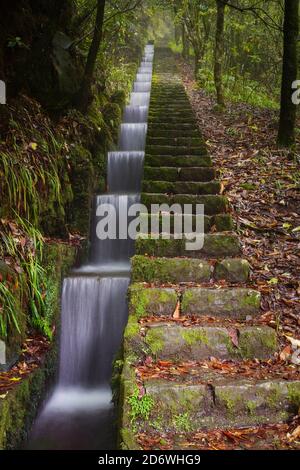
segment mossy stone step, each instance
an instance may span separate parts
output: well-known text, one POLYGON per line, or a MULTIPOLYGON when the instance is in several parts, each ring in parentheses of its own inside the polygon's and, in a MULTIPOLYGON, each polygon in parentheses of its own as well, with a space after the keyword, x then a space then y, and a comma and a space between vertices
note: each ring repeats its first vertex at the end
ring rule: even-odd
POLYGON ((195 116, 192 110, 180 111, 178 108, 178 111, 170 111, 163 108, 160 110, 154 111, 150 106, 148 117, 150 121, 154 121, 156 120, 158 121, 167 120, 170 118, 174 121, 182 121, 185 119, 189 120, 194 119, 195 119, 195 116))
POLYGON ((170 106, 178 104, 177 103, 181 104, 187 108, 191 109, 191 105, 186 95, 174 92, 173 94, 157 93, 152 89, 151 94, 151 100, 150 104, 153 104, 153 106, 162 108, 162 104, 166 104, 166 106, 170 106))
POLYGON ((199 137, 200 134, 198 129, 197 128, 191 129, 183 129, 185 130, 179 129, 175 130, 172 128, 167 130, 159 129, 159 125, 158 127, 154 129, 148 128, 147 137, 152 138, 157 138, 161 137, 162 138, 170 138, 189 137, 187 138, 199 137))
POLYGON ((207 149, 205 143, 196 147, 180 146, 171 146, 151 145, 147 145, 146 150, 147 154, 156 155, 172 155, 176 156, 195 155, 203 155, 207 154, 207 149))
POLYGON ((152 118, 154 117, 149 116, 148 120, 148 124, 151 129, 152 124, 161 126, 160 125, 164 126, 167 124, 169 127, 172 123, 174 129, 182 128, 182 126, 187 126, 190 128, 197 128, 197 124, 195 119, 192 115, 192 117, 170 117, 166 116, 158 117, 152 118))
POLYGON ((299 406, 300 388, 300 381, 296 380, 287 381, 276 377, 263 380, 255 381, 250 378, 232 377, 225 377, 220 374, 204 371, 200 373, 201 383, 192 383, 195 378, 192 374, 188 375, 190 382, 186 380, 176 382, 165 379, 149 379, 143 383, 146 396, 151 397, 153 404, 150 413, 149 418, 139 425, 145 430, 179 433, 197 431, 205 429, 242 427, 285 422, 297 413, 297 406, 299 406))
POLYGON ((199 136, 199 132, 196 123, 190 124, 192 123, 180 123, 165 121, 167 122, 149 122, 148 125, 148 131, 152 132, 157 131, 169 130, 174 132, 177 131, 182 131, 180 132, 189 131, 187 132, 193 131, 197 131, 199 136))
POLYGON ((160 118, 163 114, 166 118, 166 119, 170 116, 188 115, 189 117, 191 116, 195 117, 195 115, 191 109, 184 106, 177 106, 173 105, 172 107, 168 107, 164 105, 160 107, 156 106, 156 107, 150 105, 149 114, 149 115, 160 118))
POLYGON ((181 181, 177 182, 159 181, 148 181, 143 181, 142 192, 154 192, 172 194, 219 194, 221 189, 221 185, 219 181, 203 182, 187 182, 181 181))
POLYGON ((196 137, 175 137, 173 138, 169 136, 163 137, 154 137, 148 136, 147 139, 147 145, 171 146, 176 146, 176 145, 180 146, 189 147, 187 148, 201 146, 205 145, 204 141, 200 136, 196 137))
POLYGON ((140 237, 136 240, 136 254, 161 257, 184 257, 201 259, 204 258, 215 258, 236 257, 241 254, 241 248, 239 240, 236 234, 226 232, 222 233, 205 234, 204 239, 204 247, 200 250, 186 250, 186 243, 190 240, 181 239, 183 240, 171 238, 172 239, 163 239, 145 238, 146 234, 140 237))
MULTIPOLYGON (((241 320, 245 320, 247 316, 258 316, 260 311, 261 294, 257 291, 252 289, 242 288, 226 288, 220 289, 200 288, 188 288, 183 292, 181 304, 181 311, 182 315, 190 315, 201 316, 205 315, 219 317, 235 318, 241 320)), ((248 269, 248 263, 246 265, 248 269)))
MULTIPOLYGON (((230 214, 217 214, 213 216, 204 215, 204 232, 207 233, 213 229, 218 232, 225 232, 232 231, 234 227, 232 218, 230 214)), ((140 220, 144 227, 147 224, 149 234, 159 233, 160 234, 166 231, 163 226, 163 219, 161 214, 156 214, 140 213, 140 220)), ((182 226, 186 232, 196 231, 197 227, 196 222, 197 224, 196 215, 188 214, 181 220, 182 226), (189 230, 186 230, 188 226, 189 230)), ((226 270, 232 272, 232 266, 230 266, 230 270, 224 261, 224 265, 220 265, 218 272, 219 279, 222 279, 222 270, 226 270)), ((174 233, 175 217, 173 213, 169 215, 171 233, 174 233)))
POLYGON ((158 88, 154 85, 152 88, 152 95, 153 99, 157 100, 164 99, 165 101, 172 102, 176 102, 177 99, 180 99, 188 101, 187 95, 183 89, 174 89, 170 88, 166 89, 162 89, 161 84, 158 88))
POLYGON ((169 99, 165 98, 161 98, 157 97, 158 98, 153 98, 152 93, 151 95, 150 106, 158 104, 163 108, 166 106, 170 106, 174 105, 178 106, 178 108, 182 106, 183 108, 188 107, 190 103, 189 102, 187 99, 181 99, 179 98, 172 101, 169 99))
POLYGON ((147 316, 172 316, 175 310, 178 300, 178 295, 175 289, 167 288, 145 288, 144 284, 140 283, 136 283, 129 286, 129 314, 137 320, 147 316))
POLYGON ((169 195, 161 193, 142 193, 141 201, 149 210, 152 204, 169 204, 170 206, 173 204, 181 204, 183 210, 183 204, 189 204, 193 205, 191 213, 195 214, 196 204, 204 204, 204 215, 213 215, 218 214, 223 212, 227 212, 228 206, 228 200, 225 196, 219 195, 205 195, 183 194, 169 195))
MULTIPOLYGON (((182 258, 160 258, 137 255, 131 259, 131 274, 132 282, 146 282, 150 283, 154 282, 163 283, 187 283, 192 282, 196 283, 207 282, 214 278, 216 274, 216 267, 210 262, 205 260, 182 258)), ((225 280, 231 281, 232 274, 235 278, 236 282, 247 282, 249 275, 249 265, 246 260, 238 259, 227 259, 228 263, 231 262, 233 266, 240 264, 240 276, 236 276, 236 268, 232 273, 228 270, 225 280)), ((187 304, 186 296, 188 297, 187 292, 183 297, 186 306, 187 304)))
POLYGON ((170 155, 151 155, 147 153, 145 157, 145 166, 164 167, 182 167, 180 168, 189 167, 197 167, 195 166, 204 167, 212 167, 212 158, 208 155, 193 156, 193 155, 178 156, 170 155))
POLYGON ((144 168, 144 180, 158 180, 174 182, 181 181, 195 181, 204 182, 214 180, 216 175, 214 168, 200 167, 185 168, 163 167, 158 168, 146 166, 144 168))
POLYGON ((212 357, 224 360, 267 359, 271 358, 277 350, 277 339, 275 330, 267 326, 240 326, 236 328, 236 332, 238 339, 238 347, 232 342, 230 329, 220 326, 198 326, 184 327, 180 325, 173 324, 163 324, 159 323, 148 326, 144 339, 147 354, 160 360, 191 361, 197 361, 206 360, 212 357))
POLYGON ((162 105, 158 104, 153 104, 155 103, 151 104, 150 105, 149 113, 157 114, 163 112, 173 114, 171 113, 177 114, 182 112, 184 113, 189 112, 187 113, 193 112, 190 106, 191 105, 183 106, 179 106, 174 103, 174 104, 160 106, 162 105))

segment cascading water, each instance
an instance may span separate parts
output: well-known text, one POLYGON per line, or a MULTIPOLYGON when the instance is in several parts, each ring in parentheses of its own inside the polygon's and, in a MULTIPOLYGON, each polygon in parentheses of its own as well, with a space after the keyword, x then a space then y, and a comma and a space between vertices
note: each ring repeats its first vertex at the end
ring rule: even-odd
POLYGON ((147 131, 147 124, 143 123, 124 123, 126 124, 121 124, 119 144, 120 151, 127 151, 131 150, 136 151, 140 150, 141 148, 145 148, 146 137, 147 131))
POLYGON ((52 394, 44 406, 34 425, 28 447, 32 449, 88 449, 107 450, 116 448, 115 418, 110 385, 113 359, 120 346, 128 315, 126 297, 130 276, 130 258, 134 253, 134 241, 127 237, 127 228, 131 219, 127 218, 128 208, 139 201, 140 197, 152 73, 153 46, 148 45, 131 95, 131 100, 124 113, 124 122, 121 126, 119 140, 119 150, 108 154, 107 194, 96 196, 94 200, 90 239, 91 243, 88 263, 73 271, 73 276, 64 280, 62 292, 62 309, 59 374, 58 382, 52 394), (116 239, 98 239, 98 228, 105 218, 105 210, 107 203, 114 207, 116 215, 116 239))
POLYGON ((108 155, 108 161, 109 161, 107 178, 108 188, 110 192, 118 191, 127 192, 133 191, 139 193, 141 190, 141 183, 143 170, 144 156, 144 152, 133 152, 120 151, 116 152, 110 152, 108 155))
POLYGON ((134 92, 132 93, 131 94, 131 98, 130 105, 135 106, 149 106, 150 98, 150 93, 148 92, 134 92))
POLYGON ((133 106, 129 105, 125 107, 124 118, 124 123, 143 123, 147 122, 148 116, 148 106, 133 106))

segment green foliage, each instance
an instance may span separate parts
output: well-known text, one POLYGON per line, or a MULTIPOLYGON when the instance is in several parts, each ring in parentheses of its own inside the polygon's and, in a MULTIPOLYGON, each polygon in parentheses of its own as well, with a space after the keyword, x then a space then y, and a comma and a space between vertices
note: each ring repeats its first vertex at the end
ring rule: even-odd
MULTIPOLYGON (((18 290, 21 296, 22 303, 27 300, 29 308, 29 324, 51 339, 51 330, 48 320, 44 317, 45 309, 45 296, 46 274, 45 270, 41 266, 42 261, 43 239, 41 233, 30 223, 16 214, 16 223, 2 221, 0 235, 1 250, 5 252, 13 261, 17 270, 20 274, 18 277, 18 290)), ((19 300, 14 291, 14 285, 0 282, 1 301, 3 314, 0 317, 1 321, 0 326, 1 336, 5 338, 8 334, 14 327, 19 333, 20 329, 17 320, 16 313, 19 307, 19 300)))
POLYGON ((9 331, 15 328, 20 334, 20 329, 16 313, 18 307, 15 295, 7 286, 4 282, 0 281, 0 295, 1 299, 0 310, 0 337, 6 339, 9 331))
MULTIPOLYGON (((279 104, 275 97, 268 95, 267 91, 263 89, 261 83, 255 80, 252 80, 246 76, 236 76, 232 74, 225 73, 223 77, 224 88, 224 92, 226 99, 238 102, 244 102, 256 106, 266 108, 275 109, 279 109, 279 104)), ((200 87, 205 89, 210 93, 215 93, 215 87, 212 69, 205 64, 200 71, 198 77, 198 83, 200 87)))
POLYGON ((41 213, 48 206, 55 201, 58 210, 62 209, 62 190, 60 176, 63 163, 62 159, 65 152, 64 147, 65 143, 55 132, 50 120, 42 115, 40 107, 33 101, 23 98, 18 105, 9 107, 8 111, 10 119, 6 140, 0 144, 0 173, 1 177, 0 194, 7 206, 7 213, 12 207, 21 216, 38 226, 41 213))
POLYGON ((140 393, 138 387, 136 387, 132 395, 128 398, 128 402, 131 408, 130 413, 131 422, 134 423, 140 418, 144 420, 148 420, 150 416, 151 411, 154 405, 154 401, 152 397, 148 395, 144 394, 144 395, 140 397, 140 393))
POLYGON ((192 430, 192 426, 191 419, 188 412, 174 416, 174 427, 180 432, 189 432, 192 430))

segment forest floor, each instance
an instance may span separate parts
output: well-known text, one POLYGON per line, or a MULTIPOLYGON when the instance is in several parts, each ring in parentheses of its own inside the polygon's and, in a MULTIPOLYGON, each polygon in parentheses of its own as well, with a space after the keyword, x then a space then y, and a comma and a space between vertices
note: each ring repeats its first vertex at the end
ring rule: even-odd
POLYGON ((224 192, 229 199, 243 247, 244 257, 249 261, 252 268, 251 284, 262 293, 262 307, 265 320, 276 325, 282 342, 281 360, 290 360, 294 347, 300 347, 300 210, 300 134, 294 153, 276 148, 276 135, 278 118, 276 112, 251 106, 243 103, 228 103, 226 111, 221 114, 215 110, 215 99, 197 86, 193 78, 193 69, 188 65, 180 60, 179 69, 192 105, 197 117, 200 129, 207 143, 208 149, 219 172, 224 192))

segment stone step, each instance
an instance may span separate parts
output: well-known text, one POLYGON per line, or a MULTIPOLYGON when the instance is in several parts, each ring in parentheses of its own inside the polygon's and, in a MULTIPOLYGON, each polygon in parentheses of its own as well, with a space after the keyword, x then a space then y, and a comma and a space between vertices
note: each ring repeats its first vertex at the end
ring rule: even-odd
POLYGON ((153 86, 153 92, 157 95, 170 96, 170 97, 174 96, 174 94, 178 95, 187 96, 184 88, 181 83, 175 84, 170 84, 164 85, 164 82, 162 81, 158 83, 156 81, 154 77, 153 86))
POLYGON ((149 122, 148 127, 148 131, 152 132, 155 131, 169 130, 174 131, 180 131, 182 132, 186 130, 189 131, 196 131, 199 133, 197 126, 194 122, 193 124, 190 123, 180 123, 165 121, 167 122, 149 122))
POLYGON ((212 357, 223 360, 228 360, 232 359, 236 360, 255 359, 265 360, 271 358, 277 350, 277 342, 276 331, 267 326, 250 326, 240 325, 235 328, 235 334, 238 339, 238 346, 234 345, 231 337, 232 333, 230 328, 219 326, 206 325, 186 327, 173 323, 159 323, 147 324, 144 339, 146 354, 160 360, 191 361, 198 361, 207 360, 212 357))
POLYGON ((175 137, 173 138, 169 136, 163 137, 154 137, 148 136, 147 139, 147 145, 149 146, 153 145, 164 146, 176 146, 176 145, 180 146, 189 147, 187 148, 201 146, 205 145, 205 143, 203 139, 199 136, 200 137, 175 137))
POLYGON ((212 158, 208 155, 202 155, 198 156, 192 155, 179 156, 169 155, 151 155, 146 152, 145 159, 145 166, 164 167, 182 167, 180 168, 189 167, 197 167, 195 166, 204 167, 212 167, 212 158))
POLYGON ((189 104, 186 105, 190 107, 191 109, 191 105, 188 98, 186 94, 181 92, 175 91, 168 92, 166 93, 165 91, 159 92, 153 85, 151 92, 151 97, 153 101, 153 105, 156 106, 160 106, 161 104, 161 100, 165 101, 167 106, 171 106, 174 104, 176 104, 178 100, 185 101, 189 104))
POLYGON ((194 128, 194 130, 184 129, 183 130, 179 129, 175 129, 171 128, 167 130, 161 129, 159 129, 159 125, 158 127, 154 129, 148 128, 147 137, 150 138, 177 138, 182 137, 186 138, 199 137, 200 134, 198 129, 194 128))
POLYGON ((181 112, 185 113, 187 112, 188 113, 193 112, 191 107, 188 103, 186 106, 177 106, 174 102, 174 104, 165 105, 161 106, 159 103, 154 105, 154 103, 150 106, 149 113, 158 114, 162 112, 168 113, 172 114, 172 113, 176 114, 180 114, 181 112))
MULTIPOLYGON (((204 215, 204 232, 207 233, 211 231, 224 232, 233 231, 234 225, 231 215, 226 213, 224 214, 217 214, 213 216, 204 215)), ((147 223, 148 230, 142 230, 142 232, 155 234, 159 233, 160 234, 165 232, 169 230, 163 228, 163 219, 161 214, 156 214, 140 213, 141 223, 145 225, 147 223)), ((192 215, 186 215, 181 220, 183 230, 189 233, 197 231, 197 221, 196 216, 192 215)), ((170 225, 170 229, 171 233, 174 233, 174 225, 175 219, 174 214, 169 214, 170 225)))
POLYGON ((168 155, 180 156, 191 155, 207 155, 207 150, 206 146, 203 142, 202 145, 198 145, 197 147, 179 146, 173 146, 151 145, 147 145, 146 150, 147 154, 163 156, 168 155))
POLYGON ((151 94, 150 107, 153 105, 162 107, 167 106, 171 106, 175 105, 179 107, 179 106, 186 107, 190 106, 190 104, 187 98, 188 97, 179 97, 177 98, 173 96, 172 99, 164 96, 155 96, 152 90, 151 94))
POLYGON ((182 101, 186 102, 190 105, 189 101, 185 92, 183 92, 176 90, 171 90, 165 91, 167 90, 157 91, 155 88, 153 85, 151 93, 151 98, 154 102, 154 104, 156 104, 160 105, 162 101, 166 101, 169 105, 178 101, 182 101))
POLYGON ((179 129, 183 128, 181 127, 183 126, 187 126, 195 128, 198 126, 194 117, 173 117, 163 116, 160 118, 153 118, 149 117, 148 120, 148 124, 151 128, 152 124, 162 126, 173 124, 172 128, 179 129))
MULTIPOLYGON (((136 255, 131 260, 131 274, 132 282, 163 283, 170 283, 174 284, 181 283, 197 283, 208 282, 212 280, 224 280, 231 282, 244 283, 248 281, 250 272, 249 263, 245 260, 237 258, 223 260, 216 263, 209 261, 190 258, 161 258, 136 255), (227 269, 223 271, 223 263, 226 262, 227 269), (220 266, 221 268, 221 276, 220 273, 220 266)), ((190 294, 185 293, 183 296, 185 310, 188 311, 188 298, 190 294)), ((224 292, 225 288, 217 292, 224 292)), ((241 293, 239 288, 238 293, 241 293)))
MULTIPOLYGON (((221 373, 199 370, 197 378, 198 384, 195 380, 196 369, 193 374, 188 374, 183 382, 167 380, 163 378, 144 380, 143 384, 146 396, 151 398, 152 405, 148 419, 139 423, 144 432, 156 431, 162 434, 168 432, 177 435, 186 432, 205 430, 220 428, 226 429, 236 427, 242 427, 285 422, 297 414, 297 406, 299 406, 300 380, 286 380, 275 375, 269 378, 256 381, 250 378, 234 377, 224 377, 221 373)), ((190 439, 186 438, 185 443, 190 439)), ((180 449, 184 448, 180 445, 180 449)))
POLYGON ((183 181, 204 182, 214 180, 216 176, 215 168, 199 167, 184 168, 164 167, 157 168, 153 167, 145 166, 144 169, 144 180, 158 180, 160 179, 166 182, 168 181, 173 182, 183 181))
POLYGON ((136 254, 161 257, 182 257, 202 259, 213 258, 238 257, 241 253, 241 248, 239 240, 236 234, 228 232, 223 233, 205 234, 204 239, 204 247, 200 250, 186 249, 186 244, 189 240, 182 239, 182 240, 175 239, 171 235, 171 239, 161 239, 145 238, 147 235, 141 235, 136 241, 136 254))
POLYGON ((169 195, 161 193, 142 193, 141 201, 149 210, 152 204, 169 204, 170 206, 173 204, 180 204, 183 210, 183 204, 189 204, 193 205, 191 213, 195 214, 196 204, 204 204, 204 215, 213 215, 225 212, 227 212, 228 206, 228 200, 225 196, 219 195, 205 195, 183 194, 169 195))
MULTIPOLYGON (((130 314, 136 317, 142 304, 144 311, 143 316, 158 316, 169 317, 173 315, 178 299, 180 303, 180 315, 183 317, 203 317, 203 321, 207 317, 218 318, 228 320, 244 321, 248 317, 256 317, 261 313, 260 308, 261 296, 259 292, 249 288, 234 287, 226 288, 188 287, 182 287, 178 292, 173 288, 157 287, 145 288, 144 284, 140 283, 135 283, 130 288, 130 297, 129 308, 130 314)), ((145 261, 145 257, 135 257, 132 261, 133 272, 132 273, 133 280, 136 278, 143 278, 142 268, 147 272, 146 276, 150 277, 151 270, 156 270, 157 276, 164 279, 165 273, 168 278, 178 278, 182 269, 189 280, 198 267, 203 277, 209 280, 212 273, 210 269, 211 265, 207 262, 199 263, 199 260, 193 260, 189 267, 188 260, 172 259, 167 264, 165 259, 157 258, 151 262, 145 261), (176 270, 175 277, 171 271, 171 266, 176 270), (163 273, 158 272, 161 265, 163 273)))
POLYGON ((188 121, 192 120, 190 119, 195 119, 195 116, 192 110, 186 111, 180 111, 178 108, 178 111, 170 111, 166 110, 163 108, 154 112, 152 108, 151 107, 148 115, 149 121, 153 122, 168 121, 169 119, 173 120, 170 122, 183 122, 185 118, 188 121))
POLYGON ((219 194, 221 190, 221 185, 219 181, 203 182, 186 182, 182 181, 178 182, 156 181, 143 181, 142 192, 153 192, 169 194, 219 194))
POLYGON ((220 289, 204 288, 194 287, 196 288, 188 288, 183 292, 181 302, 181 314, 184 316, 190 315, 199 316, 208 316, 234 318, 241 320, 245 320, 247 317, 260 315, 260 308, 261 296, 259 292, 251 289, 243 288, 224 288, 220 289))

